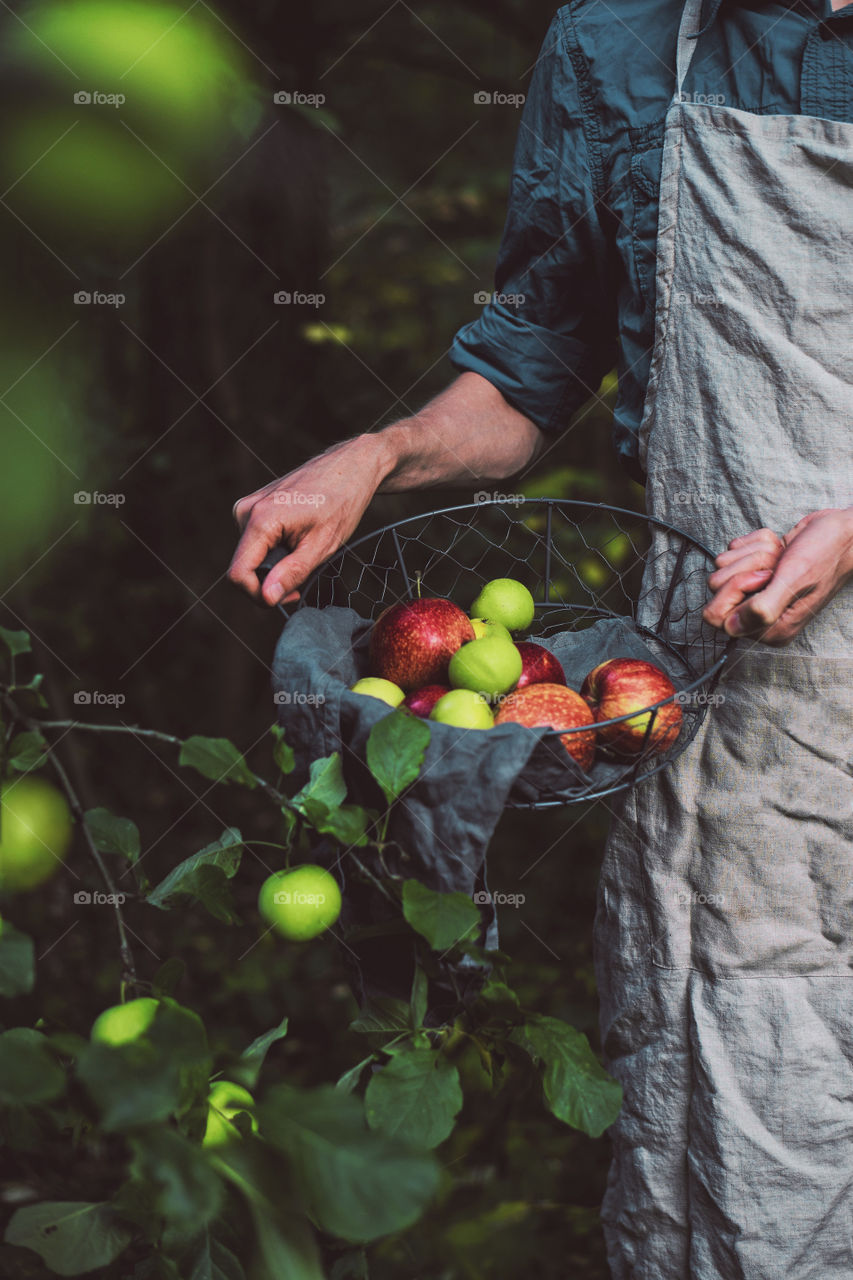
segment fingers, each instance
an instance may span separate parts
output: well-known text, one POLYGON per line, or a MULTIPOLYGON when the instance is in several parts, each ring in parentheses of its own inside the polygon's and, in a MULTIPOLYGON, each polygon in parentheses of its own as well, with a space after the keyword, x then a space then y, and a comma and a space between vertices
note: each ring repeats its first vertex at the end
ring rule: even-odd
POLYGON ((307 533, 293 551, 270 570, 262 586, 262 598, 269 605, 294 602, 300 598, 297 589, 335 548, 336 544, 317 531, 307 533))
POLYGON ((255 600, 261 600, 261 586, 256 571, 273 545, 279 540, 258 523, 254 524, 250 521, 244 530, 227 572, 227 577, 232 583, 248 593, 255 600))
POLYGON ((703 618, 712 626, 723 628, 729 616, 752 593, 758 591, 768 583, 773 573, 772 569, 747 570, 731 575, 720 587, 714 597, 703 609, 703 618))
POLYGON ((784 549, 784 544, 778 535, 770 529, 763 528, 734 539, 729 543, 728 549, 717 557, 715 563, 721 568, 729 565, 738 559, 752 553, 771 554, 775 551, 779 555, 784 549))

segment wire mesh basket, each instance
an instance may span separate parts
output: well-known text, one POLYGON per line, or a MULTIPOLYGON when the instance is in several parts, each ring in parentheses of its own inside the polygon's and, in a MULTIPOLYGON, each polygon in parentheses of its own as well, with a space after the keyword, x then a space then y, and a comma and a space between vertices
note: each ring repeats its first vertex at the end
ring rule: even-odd
MULTIPOLYGON (((307 580, 297 607, 345 606, 371 620, 391 604, 420 596, 447 597, 466 608, 486 582, 499 577, 517 578, 531 590, 535 603, 535 618, 525 638, 534 641, 583 631, 608 618, 627 622, 657 663, 667 671, 678 692, 643 710, 650 713, 642 749, 631 759, 593 765, 589 776, 557 791, 510 796, 510 808, 541 808, 593 800, 637 785, 671 763, 695 736, 706 715, 731 642, 701 618, 708 596, 707 577, 714 567, 714 553, 686 532, 637 512, 588 502, 552 498, 496 499, 446 508, 403 519, 348 543, 307 580), (677 736, 663 752, 654 747, 654 727, 661 708, 677 699, 683 712, 677 736)), ((578 727, 548 731, 554 747, 565 734, 584 732, 578 727)), ((636 710, 599 725, 619 724, 639 714, 636 710)))

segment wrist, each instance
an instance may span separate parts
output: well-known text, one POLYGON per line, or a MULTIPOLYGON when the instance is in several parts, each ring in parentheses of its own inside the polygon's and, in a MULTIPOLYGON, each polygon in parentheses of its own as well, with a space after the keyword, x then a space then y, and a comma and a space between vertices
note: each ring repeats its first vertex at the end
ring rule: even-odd
POLYGON ((404 420, 392 424, 377 432, 365 437, 370 443, 379 480, 377 492, 389 492, 389 484, 405 466, 410 454, 408 425, 404 420))

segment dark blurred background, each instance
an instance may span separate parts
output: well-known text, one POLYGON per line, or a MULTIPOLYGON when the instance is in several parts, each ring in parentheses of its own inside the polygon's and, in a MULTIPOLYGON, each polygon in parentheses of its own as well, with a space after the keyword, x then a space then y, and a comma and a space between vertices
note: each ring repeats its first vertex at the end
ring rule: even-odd
MULTIPOLYGON (((0 146, 3 295, 0 406, 4 458, 0 492, 1 625, 34 633, 34 670, 45 671, 52 716, 230 737, 267 774, 271 658, 283 615, 257 609, 223 580, 235 542, 232 503, 337 440, 412 413, 455 376, 445 354, 457 327, 476 316, 475 293, 491 289, 520 110, 510 105, 476 105, 477 91, 523 94, 555 6, 535 0, 285 5, 262 0, 181 7, 71 2, 6 6, 0 39, 5 125, 0 146)), ((530 1095, 498 1107, 476 1090, 443 1154, 454 1186, 422 1225, 371 1250, 371 1276, 449 1280, 514 1277, 532 1267, 546 1280, 606 1276, 597 1215, 608 1149, 557 1124, 530 1095)), ((235 889, 244 924, 227 929, 199 910, 164 914, 129 904, 138 968, 147 979, 172 955, 187 965, 177 996, 202 1013, 221 1050, 238 1050, 287 1013, 292 1031, 269 1055, 269 1079, 332 1080, 364 1053, 346 1026, 355 1009, 333 940, 301 950, 263 938, 255 906, 258 885, 274 864, 262 846, 247 857, 235 889)), ((590 946, 596 877, 609 814, 604 806, 545 814, 507 814, 489 855, 492 888, 526 895, 524 906, 501 910, 502 945, 515 959, 516 983, 529 1007, 569 1019, 598 1041, 590 946)), ((88 807, 103 805, 139 823, 151 882, 232 824, 256 841, 275 839, 278 815, 256 798, 178 771, 175 752, 157 743, 57 732, 61 753, 88 807)), ((82 1034, 118 989, 112 918, 106 910, 74 913, 72 893, 92 877, 81 851, 44 892, 17 900, 15 923, 36 936, 41 956, 37 1002, 52 1021, 82 1034)), ((513 492, 586 498, 641 509, 642 492, 621 474, 610 445, 611 376, 513 492)), ((459 489, 376 499, 363 528, 473 496, 459 489)), ((47 1197, 67 1197, 71 1157, 59 1150, 34 1174, 47 1197)), ((73 1173, 109 1181, 109 1169, 73 1173)))

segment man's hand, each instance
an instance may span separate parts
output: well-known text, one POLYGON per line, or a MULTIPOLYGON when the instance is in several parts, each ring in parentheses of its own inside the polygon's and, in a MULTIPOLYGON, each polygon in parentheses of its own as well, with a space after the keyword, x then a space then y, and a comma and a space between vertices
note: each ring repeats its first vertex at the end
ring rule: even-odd
POLYGON ((385 448, 379 435, 358 437, 338 445, 299 468, 236 502, 233 513, 243 533, 228 571, 228 578, 258 601, 270 605, 293 602, 300 597, 296 588, 349 538, 358 525, 388 467, 383 467, 385 448), (291 552, 272 569, 261 587, 256 571, 269 551, 283 541, 291 552))
POLYGON ((465 372, 413 417, 337 445, 280 479, 237 501, 233 513, 243 533, 227 575, 258 601, 271 605, 298 600, 298 586, 352 536, 374 494, 399 492, 445 484, 472 486, 488 478, 503 479, 518 472, 543 451, 546 435, 504 400, 501 393, 479 374, 465 372), (256 572, 269 550, 284 541, 291 552, 270 571, 261 589, 256 572))
POLYGON ((766 528, 733 540, 716 561, 718 568, 709 578, 709 586, 715 594, 702 613, 706 621, 733 636, 750 636, 770 645, 783 646, 793 639, 816 613, 853 577, 853 508, 819 511, 808 514, 782 538, 766 528))

